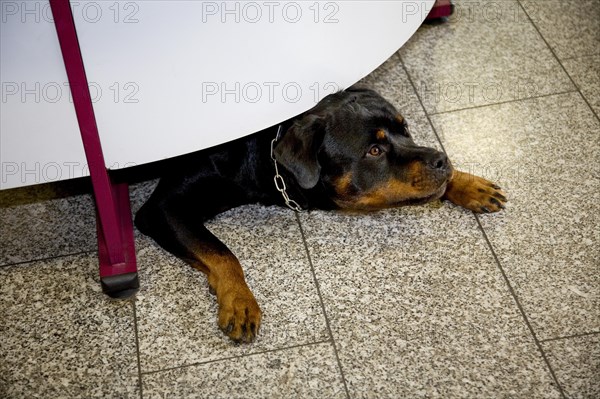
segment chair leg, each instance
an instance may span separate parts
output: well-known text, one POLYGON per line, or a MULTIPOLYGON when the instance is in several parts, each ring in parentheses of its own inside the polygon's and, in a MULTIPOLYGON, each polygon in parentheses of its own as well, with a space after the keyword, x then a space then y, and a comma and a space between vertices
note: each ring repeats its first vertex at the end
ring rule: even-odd
POLYGON ((99 208, 106 205, 97 201, 97 221, 98 251, 100 266, 100 278, 103 291, 112 298, 128 298, 135 294, 139 288, 135 252, 133 228, 131 215, 128 185, 124 183, 115 184, 111 182, 113 204, 109 205, 115 213, 118 226, 107 226, 115 219, 103 220, 99 208), (107 241, 105 234, 115 234, 120 235, 120 247, 112 249, 107 241), (111 252, 120 254, 117 260, 111 257, 111 252))
POLYGON ((105 294, 115 298, 126 298, 134 294, 139 287, 135 254, 132 224, 129 201, 128 188, 126 184, 116 184, 112 182, 106 168, 88 84, 69 0, 49 0, 72 96, 80 132, 93 186, 97 215, 98 247, 101 283, 105 294))

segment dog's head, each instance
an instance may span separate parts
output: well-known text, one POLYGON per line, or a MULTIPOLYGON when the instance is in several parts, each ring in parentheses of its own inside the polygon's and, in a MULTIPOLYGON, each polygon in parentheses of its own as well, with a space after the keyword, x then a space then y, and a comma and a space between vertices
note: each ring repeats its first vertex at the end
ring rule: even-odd
POLYGON ((435 149, 417 146, 409 134, 405 120, 390 103, 371 90, 352 88, 344 91, 327 96, 312 109, 299 117, 287 131, 275 148, 275 157, 296 179, 302 188, 310 189, 320 184, 338 207, 350 210, 369 210, 428 201, 442 196, 452 172, 452 168, 446 156, 435 149))

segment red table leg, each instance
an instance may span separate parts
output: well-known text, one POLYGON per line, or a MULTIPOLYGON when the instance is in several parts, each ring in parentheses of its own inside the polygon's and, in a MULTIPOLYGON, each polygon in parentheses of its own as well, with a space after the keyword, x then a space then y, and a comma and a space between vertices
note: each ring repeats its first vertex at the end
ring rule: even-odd
POLYGON ((97 205, 97 222, 98 248, 100 267, 100 275, 103 291, 111 297, 120 298, 127 298, 136 293, 139 287, 136 264, 133 229, 130 206, 128 185, 124 183, 117 184, 111 183, 113 199, 117 220, 120 225, 115 226, 106 223, 100 216, 101 203, 97 205), (120 229, 121 242, 111 249, 105 234, 118 234, 120 229), (123 256, 123 260, 111 258, 111 250, 116 250, 117 254, 123 256))
POLYGON ((437 20, 445 17, 449 17, 453 13, 454 9, 451 0, 436 0, 436 1, 431 11, 426 18, 426 20, 437 20))
POLYGON ((100 278, 104 292, 113 298, 127 298, 135 293, 139 287, 133 237, 133 230, 129 202, 128 188, 126 184, 114 184, 110 179, 105 164, 87 81, 69 0, 50 0, 51 7, 76 113, 93 186, 97 213, 98 246, 100 266, 100 278))

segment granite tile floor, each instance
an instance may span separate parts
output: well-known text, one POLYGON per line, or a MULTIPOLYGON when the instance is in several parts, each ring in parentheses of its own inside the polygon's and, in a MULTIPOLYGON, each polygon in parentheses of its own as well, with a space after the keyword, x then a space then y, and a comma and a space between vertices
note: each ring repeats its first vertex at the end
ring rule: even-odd
MULTIPOLYGON (((136 242, 142 289, 132 301, 110 301, 100 290, 97 274, 94 211, 88 182, 79 180, 0 192, 0 398, 411 398, 415 397, 468 398, 600 398, 600 135, 598 74, 600 1, 504 1, 456 2, 456 14, 443 25, 423 26, 406 45, 361 82, 375 88, 404 112, 417 142, 445 150, 458 167, 496 181, 506 189, 511 201, 501 214, 477 215, 445 202, 360 215, 315 211, 296 214, 288 209, 248 205, 221 214, 208 225, 239 256, 250 284, 265 314, 261 334, 252 345, 235 345, 223 336, 216 325, 216 305, 203 276, 136 231, 136 242)), ((131 185, 133 210, 138 209, 157 182, 150 179, 131 185)))

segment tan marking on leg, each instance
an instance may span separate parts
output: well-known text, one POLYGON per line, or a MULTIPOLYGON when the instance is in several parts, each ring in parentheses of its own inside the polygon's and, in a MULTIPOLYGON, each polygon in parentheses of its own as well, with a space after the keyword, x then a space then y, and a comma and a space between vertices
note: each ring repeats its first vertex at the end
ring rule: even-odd
POLYGON ((208 271, 207 276, 210 287, 215 291, 219 306, 218 325, 233 341, 251 342, 257 334, 261 323, 262 314, 254 296, 246 284, 243 271, 237 258, 232 253, 217 253, 210 251, 199 251, 196 255, 203 265, 208 271))
POLYGON ((447 186, 443 199, 447 199, 455 204, 478 213, 483 213, 496 212, 503 209, 507 200, 503 191, 495 184, 483 178, 467 173, 454 170, 450 181, 447 186))

